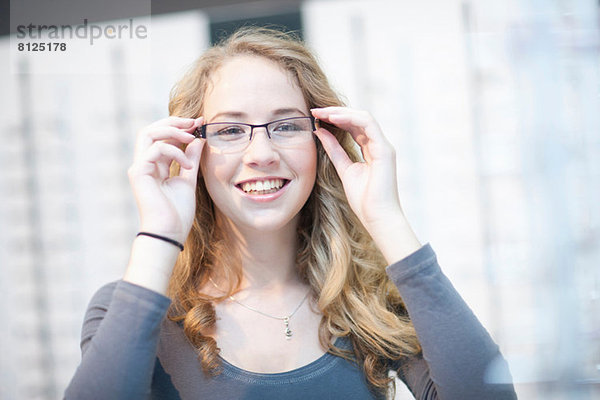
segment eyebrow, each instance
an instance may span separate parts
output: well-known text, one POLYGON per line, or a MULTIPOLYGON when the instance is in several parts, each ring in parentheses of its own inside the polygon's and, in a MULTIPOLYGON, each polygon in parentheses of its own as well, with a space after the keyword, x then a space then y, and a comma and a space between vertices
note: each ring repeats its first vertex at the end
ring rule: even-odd
MULTIPOLYGON (((248 114, 244 112, 234 111, 227 111, 223 112, 219 112, 211 118, 211 121, 215 120, 218 117, 223 117, 240 119, 244 118, 248 116, 248 114)), ((275 117, 282 116, 293 114, 299 114, 305 117, 305 113, 299 109, 294 107, 287 108, 282 108, 274 110, 272 113, 275 117)))

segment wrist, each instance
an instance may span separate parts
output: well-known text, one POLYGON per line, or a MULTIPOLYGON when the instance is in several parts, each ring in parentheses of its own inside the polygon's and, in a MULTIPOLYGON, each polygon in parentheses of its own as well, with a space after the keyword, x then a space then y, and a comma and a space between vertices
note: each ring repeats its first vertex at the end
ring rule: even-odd
POLYGON ((165 242, 173 245, 177 247, 182 251, 184 250, 184 245, 180 242, 165 236, 159 235, 154 233, 141 231, 135 236, 145 236, 164 241, 165 242))
POLYGON ((172 244, 149 236, 137 236, 134 240, 129 262, 123 280, 144 287, 162 294, 166 294, 167 289, 171 274, 176 261, 180 253, 180 249, 172 244))
POLYGON ((182 216, 175 218, 159 214, 149 216, 145 215, 145 218, 140 218, 140 223, 139 232, 146 232, 162 236, 176 241, 180 243, 184 243, 191 229, 192 222, 191 218, 187 224, 188 216, 182 216))
POLYGON ((400 211, 388 214, 387 218, 372 221, 365 227, 389 264, 396 262, 408 256, 418 250, 422 245, 416 236, 410 224, 404 215, 400 209, 400 211))

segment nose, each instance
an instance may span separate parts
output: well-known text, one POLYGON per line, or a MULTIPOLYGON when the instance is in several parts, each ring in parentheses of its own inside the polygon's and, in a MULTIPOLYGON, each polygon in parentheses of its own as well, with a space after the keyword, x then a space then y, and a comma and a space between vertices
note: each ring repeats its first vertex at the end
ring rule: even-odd
POLYGON ((273 144, 267 133, 266 128, 262 127, 258 127, 254 129, 250 143, 244 153, 244 162, 253 165, 270 165, 279 161, 279 154, 273 146, 273 144))

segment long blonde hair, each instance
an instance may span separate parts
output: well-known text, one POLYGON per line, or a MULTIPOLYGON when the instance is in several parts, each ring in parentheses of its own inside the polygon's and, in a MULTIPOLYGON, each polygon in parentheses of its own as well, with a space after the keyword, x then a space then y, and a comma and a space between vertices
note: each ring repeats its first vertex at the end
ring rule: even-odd
MULTIPOLYGON (((312 193, 301 211, 298 229, 299 250, 297 260, 299 275, 311 287, 311 294, 323 316, 319 328, 320 344, 332 353, 356 362, 363 367, 366 377, 376 390, 386 390, 391 380, 387 375, 388 360, 397 360, 419 354, 420 346, 397 289, 385 274, 386 262, 369 235, 349 206, 340 180, 330 160, 317 139, 317 177, 312 193), (330 344, 333 336, 348 336, 353 344, 354 354, 330 344)), ((216 320, 213 302, 222 301, 239 290, 242 274, 240 262, 227 251, 225 232, 218 228, 213 204, 201 176, 197 179, 196 216, 184 250, 178 260, 170 281, 169 294, 173 301, 169 314, 172 320, 182 323, 186 336, 196 349, 204 371, 218 374, 220 367, 216 340, 202 334, 214 326, 216 320), (212 297, 199 291, 207 283, 218 263, 221 272, 229 282, 228 293, 220 297, 212 297)), ((239 55, 254 55, 274 61, 295 78, 309 108, 343 105, 309 50, 294 35, 263 28, 243 28, 218 45, 205 52, 171 91, 169 115, 194 118, 202 115, 204 98, 212 74, 226 61, 239 55)), ((356 161, 360 158, 348 133, 332 127, 332 132, 352 159, 356 161)))

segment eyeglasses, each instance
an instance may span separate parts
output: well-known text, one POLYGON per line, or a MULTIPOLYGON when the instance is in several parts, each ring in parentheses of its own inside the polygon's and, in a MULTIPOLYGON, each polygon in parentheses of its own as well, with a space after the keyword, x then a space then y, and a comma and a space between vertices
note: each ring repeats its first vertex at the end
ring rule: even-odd
POLYGON ((224 152, 228 153, 242 151, 250 144, 253 136, 253 130, 256 128, 266 128, 267 135, 274 145, 285 148, 299 145, 312 140, 312 134, 318 126, 318 120, 311 116, 305 116, 301 117, 294 117, 282 119, 258 125, 234 122, 226 122, 208 123, 197 128, 195 132, 196 137, 207 139, 207 144, 224 152))

